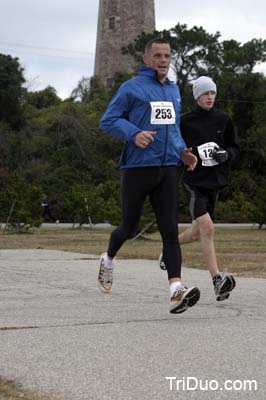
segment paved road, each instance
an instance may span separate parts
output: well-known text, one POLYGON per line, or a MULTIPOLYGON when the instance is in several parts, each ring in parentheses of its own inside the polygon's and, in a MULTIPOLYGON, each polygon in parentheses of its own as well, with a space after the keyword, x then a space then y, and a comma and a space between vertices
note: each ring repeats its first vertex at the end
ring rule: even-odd
POLYGON ((198 284, 203 295, 197 305, 181 315, 168 314, 168 287, 165 273, 159 270, 156 261, 141 260, 118 260, 116 265, 114 290, 112 295, 102 294, 96 286, 98 263, 94 256, 56 251, 38 250, 0 250, 0 375, 11 378, 34 388, 67 400, 169 400, 179 399, 186 400, 246 399, 264 400, 266 396, 265 372, 266 368, 266 312, 266 280, 238 278, 236 288, 229 301, 216 303, 207 271, 183 269, 183 280, 190 285, 198 284), (250 389, 247 381, 253 381, 250 389), (177 390, 177 380, 181 381, 177 390))
MULTIPOLYGON (((217 227, 223 228, 248 228, 253 229, 258 228, 258 224, 248 223, 215 223, 216 228, 217 227)), ((74 225, 71 223, 58 223, 60 224, 52 223, 43 223, 41 226, 45 228, 71 228, 80 226, 78 224, 74 225)), ((92 225, 92 227, 99 228, 107 228, 111 227, 111 225, 107 223, 97 223, 99 224, 92 225)), ((178 225, 181 227, 187 227, 191 225, 191 223, 179 223, 178 225)), ((83 227, 89 228, 91 226, 88 224, 84 224, 83 227)), ((2 224, 2 228, 4 228, 4 224, 2 224)))

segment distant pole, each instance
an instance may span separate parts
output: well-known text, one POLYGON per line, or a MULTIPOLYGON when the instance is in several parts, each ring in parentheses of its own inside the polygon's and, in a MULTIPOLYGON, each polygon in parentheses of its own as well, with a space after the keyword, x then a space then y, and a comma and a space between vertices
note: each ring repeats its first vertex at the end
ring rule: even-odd
POLYGON ((6 230, 9 223, 9 221, 11 217, 16 201, 16 199, 14 199, 9 212, 8 218, 7 218, 3 232, 3 234, 4 234, 6 230))
POLYGON ((92 223, 91 218, 89 214, 88 202, 86 197, 84 197, 85 206, 88 218, 88 220, 90 227, 92 227, 92 223))

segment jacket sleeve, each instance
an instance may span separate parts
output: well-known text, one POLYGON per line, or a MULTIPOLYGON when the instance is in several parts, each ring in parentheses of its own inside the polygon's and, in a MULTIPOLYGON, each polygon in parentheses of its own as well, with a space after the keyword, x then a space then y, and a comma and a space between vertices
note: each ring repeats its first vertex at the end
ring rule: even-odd
POLYGON ((237 143, 237 137, 236 128, 233 123, 233 122, 230 117, 229 119, 226 128, 224 138, 224 149, 228 152, 229 156, 229 160, 234 161, 237 159, 240 153, 240 149, 237 143))
POLYGON ((187 146, 187 145, 182 133, 184 129, 183 124, 183 115, 180 116, 180 121, 179 125, 181 140, 181 145, 182 151, 188 148, 189 147, 193 147, 191 146, 187 146))
POLYGON ((130 92, 127 88, 127 84, 123 84, 119 89, 110 102, 100 121, 100 128, 115 137, 128 141, 133 141, 136 134, 142 130, 128 120, 128 115, 130 107, 130 92))

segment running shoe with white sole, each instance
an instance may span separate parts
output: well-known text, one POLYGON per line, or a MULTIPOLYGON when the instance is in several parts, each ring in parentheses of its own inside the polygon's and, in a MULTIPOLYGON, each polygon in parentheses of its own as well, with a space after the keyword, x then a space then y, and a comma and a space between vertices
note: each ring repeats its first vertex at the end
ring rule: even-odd
POLYGON ((200 297, 200 290, 196 287, 194 287, 188 288, 182 285, 178 286, 170 298, 170 313, 181 313, 185 312, 188 308, 194 306, 198 301, 200 297))
POLYGON ((216 300, 218 301, 222 301, 228 299, 230 295, 230 292, 235 288, 236 284, 235 280, 233 276, 228 274, 224 275, 218 274, 213 279, 214 291, 216 296, 216 300))
POLYGON ((100 258, 100 265, 98 277, 98 285, 100 289, 101 290, 106 293, 110 293, 112 291, 113 277, 113 268, 108 268, 105 266, 104 257, 106 254, 107 253, 103 253, 100 258))

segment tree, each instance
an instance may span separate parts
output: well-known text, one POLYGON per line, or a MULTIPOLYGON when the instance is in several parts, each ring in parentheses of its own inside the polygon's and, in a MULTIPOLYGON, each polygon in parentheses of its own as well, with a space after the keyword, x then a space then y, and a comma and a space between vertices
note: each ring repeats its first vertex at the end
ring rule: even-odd
POLYGON ((21 127, 24 121, 23 116, 23 112, 21 103, 24 91, 23 86, 22 86, 25 81, 23 74, 23 68, 20 66, 18 58, 14 58, 9 55, 0 54, 0 120, 9 123, 13 128, 17 128, 21 127))
POLYGON ((85 103, 89 103, 93 107, 95 111, 99 111, 102 112, 105 108, 109 100, 110 96, 107 89, 99 77, 83 77, 78 83, 77 87, 73 89, 70 99, 74 101, 85 103))
POLYGON ((266 227, 266 200, 265 202, 266 196, 266 189, 265 191, 266 185, 266 179, 262 176, 258 181, 256 191, 256 193, 254 197, 254 202, 255 206, 251 218, 253 222, 258 224, 260 229, 265 225, 266 227))
POLYGON ((142 62, 142 54, 147 41, 155 37, 161 37, 169 41, 172 51, 172 67, 175 75, 182 94, 189 81, 190 82, 199 76, 208 74, 213 75, 216 70, 216 66, 221 62, 221 45, 218 40, 220 36, 220 32, 217 32, 213 35, 208 33, 201 27, 195 27, 188 29, 186 24, 182 24, 178 23, 175 27, 170 29, 171 30, 156 31, 152 34, 146 34, 144 33, 137 38, 135 42, 129 45, 128 48, 124 48, 123 51, 133 55, 139 63, 142 62))
POLYGON ((33 92, 28 92, 26 95, 26 99, 29 104, 39 109, 45 108, 60 104, 61 100, 58 96, 57 97, 56 90, 51 86, 47 86, 44 90, 33 92))
POLYGON ((244 72, 235 73, 225 72, 219 80, 217 102, 220 108, 231 114, 237 127, 239 144, 241 149, 241 169, 247 170, 250 176, 255 177, 261 174, 266 165, 265 153, 266 143, 265 139, 266 135, 265 128, 266 96, 266 80, 264 76, 258 73, 244 72))
POLYGON ((32 227, 38 227, 41 223, 41 212, 40 208, 42 195, 41 190, 38 186, 29 184, 17 174, 2 170, 0 172, 0 176, 5 179, 5 185, 0 190, 0 217, 1 221, 7 222, 12 228, 20 232, 27 230, 32 227))
POLYGON ((172 67, 182 94, 184 93, 189 83, 195 79, 202 75, 208 75, 217 80, 226 72, 237 73, 246 72, 253 72, 255 66, 260 63, 266 61, 266 40, 254 39, 246 43, 242 44, 234 40, 220 41, 221 33, 210 34, 205 31, 203 27, 194 26, 189 29, 186 24, 179 24, 168 30, 158 31, 149 34, 143 33, 136 38, 136 40, 127 47, 122 49, 123 53, 131 54, 140 65, 143 61, 142 56, 147 41, 156 37, 161 37, 169 41, 172 51, 172 67))
POLYGON ((250 73, 254 71, 254 67, 259 64, 266 61, 266 40, 257 39, 253 39, 250 41, 242 44, 234 40, 228 40, 222 42, 222 48, 223 62, 221 65, 221 72, 242 73, 250 73))
MULTIPOLYGON (((111 97, 120 85, 132 76, 124 71, 116 75, 112 87, 107 89, 97 77, 82 78, 69 99, 61 102, 52 86, 37 92, 29 92, 23 88, 23 70, 20 66, 18 60, 8 56, 0 56, 0 99, 1 103, 0 140, 0 213, 4 221, 12 205, 17 193, 25 193, 25 198, 17 199, 14 213, 21 213, 16 218, 22 221, 32 205, 39 212, 39 200, 31 200, 46 192, 58 219, 65 221, 88 221, 88 211, 94 223, 107 219, 114 224, 118 224, 120 217, 119 194, 119 158, 123 143, 100 130, 99 121, 111 97), (7 97, 10 87, 17 96, 7 97), (35 190, 36 195, 30 196, 31 188, 35 190)), ((241 150, 240 162, 232 170, 232 184, 221 195, 218 207, 218 215, 222 220, 247 221, 263 221, 265 214, 264 206, 266 197, 265 181, 264 177, 266 168, 266 130, 265 126, 266 104, 266 79, 264 75, 254 72, 254 66, 265 59, 265 41, 255 39, 242 45, 234 40, 221 42, 219 33, 210 36, 202 27, 189 29, 186 25, 177 24, 173 29, 140 35, 132 45, 122 51, 128 51, 142 63, 143 48, 149 38, 161 36, 168 39, 173 49, 173 60, 179 82, 182 88, 182 112, 188 111, 195 105, 190 84, 194 78, 203 73, 212 76, 217 83, 218 91, 216 105, 231 115, 237 126, 238 138, 241 150)), ((151 209, 145 205, 141 225, 154 219, 151 209)), ((181 197, 181 216, 183 221, 188 215, 183 206, 185 199, 181 197)))
POLYGON ((70 98, 74 100, 74 101, 87 102, 89 101, 90 97, 91 82, 91 78, 86 77, 82 77, 77 86, 72 90, 70 98))
POLYGON ((173 52, 172 61, 173 69, 176 75, 178 84, 182 94, 188 83, 202 75, 215 75, 217 66, 221 61, 221 46, 218 40, 220 37, 220 33, 216 31, 215 35, 207 33, 202 27, 195 27, 188 29, 186 24, 182 24, 178 23, 174 28, 170 29, 170 36, 169 41, 173 52))

